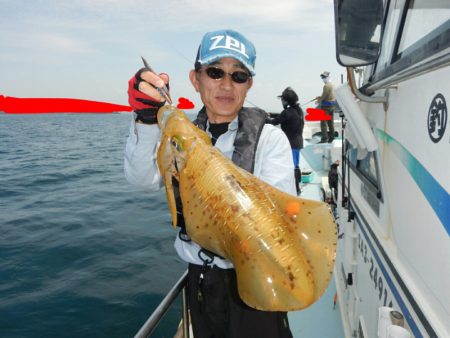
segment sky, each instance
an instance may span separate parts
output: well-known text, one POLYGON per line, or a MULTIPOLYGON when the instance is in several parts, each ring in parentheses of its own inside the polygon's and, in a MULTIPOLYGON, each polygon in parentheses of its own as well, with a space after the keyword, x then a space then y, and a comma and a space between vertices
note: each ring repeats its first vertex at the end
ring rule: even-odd
MULTIPOLYGON (((254 83, 247 97, 246 106, 256 106, 270 112, 280 112, 282 108, 278 95, 289 85, 296 91, 302 104, 321 94, 323 84, 319 75, 325 70, 331 72, 331 81, 336 84, 340 83, 344 68, 338 65, 335 55, 333 0, 110 0, 0 0, 0 95, 17 97, 74 98, 128 105, 127 94, 128 81, 142 65, 141 56, 146 58, 155 71, 169 73, 171 94, 174 100, 180 97, 188 98, 200 109, 201 103, 188 78, 201 38, 206 32, 226 28, 237 30, 254 43, 257 53, 254 83)), ((302 107, 314 107, 313 102, 302 107)))

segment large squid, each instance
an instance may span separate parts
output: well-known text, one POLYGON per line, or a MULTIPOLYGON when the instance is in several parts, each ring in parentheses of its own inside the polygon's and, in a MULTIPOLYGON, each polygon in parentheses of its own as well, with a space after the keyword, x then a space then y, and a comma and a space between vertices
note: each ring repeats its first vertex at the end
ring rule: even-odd
POLYGON ((238 167, 213 146, 207 134, 195 126, 182 111, 167 105, 159 109, 158 120, 163 134, 158 152, 158 165, 164 181, 169 207, 175 227, 177 223, 177 212, 172 178, 179 180, 179 189, 187 232, 192 239, 202 247, 230 260, 236 269, 239 295, 247 305, 256 309, 270 311, 290 311, 302 309, 317 301, 328 286, 334 264, 336 248, 336 225, 327 204, 318 201, 303 199, 280 191, 238 167))

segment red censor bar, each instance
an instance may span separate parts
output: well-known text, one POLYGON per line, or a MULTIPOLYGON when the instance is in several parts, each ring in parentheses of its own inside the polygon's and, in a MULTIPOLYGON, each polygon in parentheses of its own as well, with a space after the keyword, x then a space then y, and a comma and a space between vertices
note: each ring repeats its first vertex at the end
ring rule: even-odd
POLYGON ((127 111, 128 112, 133 110, 130 106, 88 100, 65 98, 19 98, 0 95, 0 111, 11 114, 24 114, 47 113, 107 113, 127 111))
POLYGON ((331 116, 326 114, 326 113, 324 110, 316 108, 308 108, 306 109, 307 115, 305 116, 305 120, 308 121, 320 121, 325 120, 323 121, 330 120, 331 120, 331 116))

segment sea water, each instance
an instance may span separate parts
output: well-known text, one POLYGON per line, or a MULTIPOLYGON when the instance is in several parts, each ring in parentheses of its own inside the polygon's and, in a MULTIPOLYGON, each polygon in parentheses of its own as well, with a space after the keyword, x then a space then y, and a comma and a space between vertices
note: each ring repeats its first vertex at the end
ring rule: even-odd
MULTIPOLYGON (((0 337, 132 337, 138 330, 187 267, 176 255, 173 246, 175 231, 172 227, 164 191, 152 192, 131 186, 125 179, 123 171, 123 153, 131 118, 130 114, 50 114, 8 115, 0 113, 0 337)), ((179 299, 155 332, 154 337, 172 337, 180 320, 181 310, 179 299)))

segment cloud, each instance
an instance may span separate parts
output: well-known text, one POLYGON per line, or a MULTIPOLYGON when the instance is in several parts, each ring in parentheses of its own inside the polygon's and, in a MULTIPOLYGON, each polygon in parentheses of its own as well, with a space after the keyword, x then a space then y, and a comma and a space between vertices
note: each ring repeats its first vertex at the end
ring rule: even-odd
MULTIPOLYGON (((236 24, 249 27, 253 30, 263 30, 270 33, 269 27, 274 27, 278 30, 290 31, 311 28, 314 32, 328 26, 322 24, 318 17, 328 21, 334 19, 321 15, 324 6, 332 6, 332 0, 280 0, 276 1, 270 0, 247 1, 235 0, 189 0, 173 0, 165 2, 168 4, 156 10, 157 16, 152 18, 157 21, 156 26, 163 23, 166 30, 184 29, 188 31, 205 30, 206 26, 209 31, 218 27, 231 27, 236 24), (164 22, 158 22, 158 18, 163 18, 164 22)), ((144 8, 148 6, 148 2, 142 1, 144 8)))
POLYGON ((280 107, 276 95, 288 85, 294 86, 304 101, 316 96, 321 89, 321 83, 317 76, 325 68, 337 75, 339 71, 335 69, 332 0, 124 0, 20 0, 8 1, 0 0, 2 7, 0 14, 0 43, 2 50, 0 57, 1 88, 10 95, 22 96, 31 95, 53 95, 81 97, 108 101, 108 96, 113 96, 112 102, 126 102, 126 82, 142 64, 139 56, 145 56, 156 70, 168 72, 171 76, 173 97, 189 97, 197 106, 201 105, 188 79, 187 72, 191 68, 201 36, 207 31, 223 28, 231 28, 239 30, 255 44, 258 52, 256 80, 249 97, 251 101, 263 107, 273 106, 280 107))
POLYGON ((143 44, 156 45, 161 43, 161 34, 170 34, 178 39, 179 35, 197 33, 197 40, 205 31, 227 27, 231 28, 238 27, 245 32, 251 33, 251 38, 258 42, 258 46, 275 43, 279 46, 286 46, 292 43, 292 36, 302 34, 312 34, 329 29, 330 25, 324 24, 334 19, 323 14, 323 8, 332 6, 332 0, 260 0, 256 1, 226 0, 127 0, 60 0, 56 2, 47 0, 40 0, 30 3, 24 0, 18 0, 8 3, 0 17, 2 24, 0 42, 4 46, 13 46, 18 43, 36 48, 47 43, 50 49, 78 53, 87 53, 96 51, 96 41, 108 42, 112 45, 117 44, 130 45, 132 35, 145 37, 143 44), (23 35, 15 35, 18 30, 23 35))
MULTIPOLYGON (((206 27, 230 26, 236 23, 257 29, 265 28, 269 25, 277 25, 277 29, 285 30, 298 29, 310 27, 312 23, 315 30, 327 25, 321 25, 321 12, 324 6, 332 6, 332 0, 250 0, 246 1, 238 0, 141 0, 130 0, 126 1, 118 0, 60 0, 56 2, 47 0, 36 1, 31 5, 27 2, 18 0, 15 6, 22 13, 17 17, 35 17, 36 12, 45 17, 77 21, 81 24, 94 21, 101 22, 128 24, 138 31, 151 27, 155 33, 160 30, 169 31, 204 31, 206 27)), ((327 21, 331 18, 323 18, 327 21)))
POLYGON ((96 49, 88 44, 86 41, 81 39, 77 37, 72 37, 67 35, 63 35, 55 33, 41 33, 31 37, 33 40, 35 46, 40 46, 45 48, 46 50, 54 52, 75 53, 88 53, 90 54, 96 51, 96 49))

